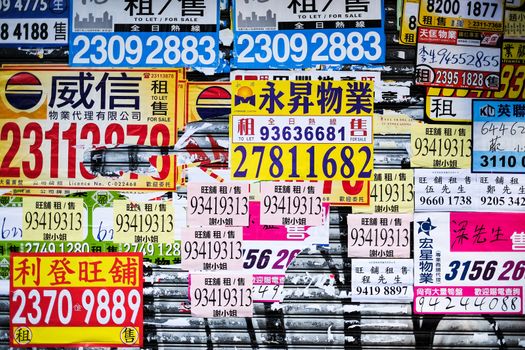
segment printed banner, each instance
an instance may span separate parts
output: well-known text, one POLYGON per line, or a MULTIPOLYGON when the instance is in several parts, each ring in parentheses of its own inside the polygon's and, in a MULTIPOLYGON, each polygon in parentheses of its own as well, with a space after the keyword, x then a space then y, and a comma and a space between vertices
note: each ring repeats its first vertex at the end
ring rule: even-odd
POLYGON ((369 258, 410 258, 411 224, 413 219, 411 214, 347 214, 348 236, 348 257, 369 258))
POLYGON ((138 253, 87 254, 47 253, 42 254, 12 253, 10 260, 11 270, 10 293, 10 324, 9 335, 10 345, 16 347, 80 347, 84 346, 139 347, 143 346, 143 274, 142 255, 138 253))
POLYGON ((415 79, 416 85, 463 88, 471 88, 485 90, 498 90, 500 85, 500 76, 502 33, 494 32, 480 32, 462 31, 451 29, 443 29, 418 27, 417 58, 416 75, 415 79))
POLYGON ((411 133, 411 155, 410 162, 412 167, 435 168, 470 168, 471 164, 471 126, 420 124, 412 124, 411 133))
POLYGON ((0 40, 0 47, 26 48, 31 47, 35 48, 68 46, 69 18, 69 0, 27 1, 19 1, 2 1, 0 8, 0 22, 2 22, 0 40))
POLYGON ((488 174, 475 174, 466 169, 462 170, 434 170, 416 169, 414 177, 416 198, 415 199, 415 212, 423 211, 525 211, 525 175, 521 174, 504 175, 488 174))
POLYGON ((413 261, 409 259, 352 259, 352 302, 361 302, 368 303, 372 302, 390 303, 411 302, 413 298, 413 261))
POLYGON ((0 147, 0 187, 7 188, 85 189, 138 190, 148 191, 161 190, 166 191, 175 189, 176 179, 175 157, 167 155, 168 146, 173 145, 176 139, 177 70, 156 71, 136 70, 100 70, 50 69, 29 66, 22 70, 0 70, 0 84, 5 87, 0 96, 0 129, 3 141, 0 147))
POLYGON ((425 26, 429 26, 475 30, 482 30, 503 31, 503 25, 505 2, 507 0, 477 0, 471 1, 449 0, 421 0, 419 15, 419 23, 425 26))
POLYGON ((256 3, 243 0, 235 0, 232 5, 233 29, 235 34, 234 53, 232 65, 238 68, 262 69, 273 68, 307 68, 322 64, 383 63, 385 59, 384 6, 382 0, 372 0, 364 2, 349 1, 345 2, 339 1, 308 2, 272 0, 256 3))
POLYGON ((473 100, 472 110, 473 110, 473 149, 472 172, 478 172, 509 173, 525 173, 525 102, 519 101, 473 100))
POLYGON ((416 193, 415 204, 416 211, 525 211, 525 176, 521 174, 506 175, 486 174, 474 174, 467 170, 436 170, 416 169, 414 175, 416 193))
POLYGON ((265 116, 302 116, 306 115, 317 116, 372 116, 374 111, 374 83, 370 81, 314 81, 276 80, 272 81, 252 80, 236 80, 231 82, 232 86, 232 116, 242 115, 265 116))
POLYGON ((352 208, 353 213, 414 213, 414 173, 412 169, 375 169, 374 174, 373 181, 371 181, 371 194, 370 192, 371 204, 367 207, 365 206, 352 208))
POLYGON ((95 1, 73 0, 70 13, 72 25, 70 44, 69 64, 73 66, 124 67, 183 67, 187 66, 213 68, 218 66, 219 48, 219 10, 218 1, 195 1, 141 2, 140 6, 133 2, 95 1))
POLYGON ((416 269, 414 285, 414 313, 477 314, 523 314, 523 280, 525 276, 525 260, 523 260, 525 214, 517 213, 430 213, 415 213, 414 220, 415 241, 414 246, 414 265, 416 269), (495 245, 501 248, 494 249, 495 245))

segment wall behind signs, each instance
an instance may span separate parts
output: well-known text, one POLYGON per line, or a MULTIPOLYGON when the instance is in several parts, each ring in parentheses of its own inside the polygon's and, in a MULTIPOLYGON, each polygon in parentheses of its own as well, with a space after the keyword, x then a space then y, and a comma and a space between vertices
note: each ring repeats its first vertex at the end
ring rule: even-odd
MULTIPOLYGON (((214 349, 218 348, 241 349, 321 349, 439 349, 519 349, 525 347, 525 317, 468 315, 461 316, 413 315, 410 304, 357 303, 350 301, 351 260, 346 256, 347 240, 346 215, 351 209, 333 208, 330 213, 330 246, 314 252, 303 252, 288 270, 285 288, 286 300, 279 306, 268 303, 255 304, 254 318, 236 319, 207 319, 191 318, 185 305, 187 299, 187 273, 175 269, 145 268, 145 349, 214 349)), ((382 79, 401 82, 410 81, 413 77, 416 53, 415 48, 398 44, 397 15, 397 1, 386 0, 387 64, 381 69, 382 79)), ((4 63, 13 62, 67 63, 67 48, 43 50, 0 49, 0 58, 4 63)), ((423 116, 423 89, 412 87, 411 100, 378 104, 377 109, 391 109, 402 111, 419 119, 423 116)), ((396 146, 388 149, 376 149, 376 158, 385 155, 393 155, 387 168, 400 168, 407 165, 394 159, 407 159, 408 155, 404 147, 409 135, 383 137, 396 146)), ((8 296, 4 287, 0 300, 0 348, 8 348, 9 307, 8 296)), ((215 80, 225 76, 206 77, 196 73, 189 73, 189 80, 215 80)))

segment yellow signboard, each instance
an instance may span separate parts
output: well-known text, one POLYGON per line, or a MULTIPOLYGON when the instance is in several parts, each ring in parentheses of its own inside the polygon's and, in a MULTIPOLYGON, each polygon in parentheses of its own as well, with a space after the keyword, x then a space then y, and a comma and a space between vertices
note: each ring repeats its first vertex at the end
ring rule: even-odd
POLYGON ((158 190, 174 189, 176 176, 175 159, 165 154, 165 148, 176 142, 177 70, 112 70, 32 67, 0 70, 0 85, 5 87, 0 94, 0 131, 2 141, 0 145, 0 187, 9 188, 83 189, 158 190))
POLYGON ((376 169, 374 172, 374 178, 371 182, 370 205, 361 207, 353 207, 352 212, 355 213, 414 213, 414 174, 412 169, 376 169))
POLYGON ((161 201, 139 202, 124 200, 116 200, 113 204, 114 215, 113 216, 113 223, 114 235, 113 242, 118 243, 170 243, 174 242, 174 209, 173 202, 169 201, 161 201))
POLYGON ((411 167, 436 168, 471 168, 471 125, 444 125, 413 124, 411 131, 411 167))
POLYGON ((23 240, 30 241, 62 241, 66 242, 77 241, 83 241, 87 235, 87 223, 84 214, 83 199, 79 198, 55 198, 27 197, 23 199, 23 240))

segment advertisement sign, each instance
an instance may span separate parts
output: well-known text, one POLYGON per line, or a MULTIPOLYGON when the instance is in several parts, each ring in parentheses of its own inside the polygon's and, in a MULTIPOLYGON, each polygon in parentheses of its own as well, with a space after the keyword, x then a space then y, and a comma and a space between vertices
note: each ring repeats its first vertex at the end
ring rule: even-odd
MULTIPOLYGON (((445 88, 433 87, 427 88, 427 93, 425 109, 425 115, 430 119, 435 121, 458 122, 468 122, 472 121, 472 100, 481 98, 506 99, 525 99, 524 81, 525 73, 525 65, 519 64, 502 63, 501 84, 499 90, 495 91, 485 90, 445 88)), ((505 58, 507 48, 511 49, 515 44, 507 42, 503 44, 505 58)))
POLYGON ((521 174, 504 175, 492 174, 475 174, 466 169, 452 170, 436 170, 416 169, 414 177, 416 198, 415 199, 415 212, 423 211, 525 211, 525 176, 521 174))
POLYGON ((410 161, 412 167, 437 168, 470 168, 471 162, 471 126, 445 125, 441 124, 439 125, 421 124, 412 124, 411 131, 411 156, 410 161))
POLYGON ((142 70, 50 69, 39 67, 27 67, 27 70, 0 70, 0 84, 5 87, 0 96, 0 144, 0 188, 93 189, 162 191, 175 190, 176 174, 175 157, 167 155, 167 147, 175 143, 177 126, 175 118, 178 74, 177 70, 151 71, 142 70))
POLYGON ((505 4, 505 0, 462 1, 458 0, 421 0, 419 15, 419 21, 420 25, 475 30, 482 30, 503 31, 503 24, 505 4))
POLYGON ((348 236, 348 257, 369 258, 410 258, 410 250, 412 214, 347 214, 348 236))
POLYGON ((0 8, 0 47, 59 47, 68 45, 69 19, 69 0, 54 0, 46 1, 38 0, 32 1, 29 0, 25 1, 2 1, 0 8))
POLYGON ((229 183, 205 183, 192 181, 187 184, 187 226, 248 226, 249 210, 248 202, 250 189, 248 183, 235 182, 229 183))
POLYGON ((525 260, 523 260, 525 214, 519 213, 447 213, 431 213, 415 213, 414 220, 415 241, 414 246, 414 266, 416 267, 414 285, 414 313, 463 314, 523 314, 523 290, 525 274, 525 260))
POLYGON ((492 32, 481 32, 461 31, 453 29, 443 29, 419 27, 417 47, 416 85, 464 88, 472 88, 484 90, 498 90, 500 81, 502 33, 492 32))
POLYGON ((238 68, 262 69, 271 68, 306 68, 321 64, 381 63, 385 62, 384 6, 382 0, 336 2, 332 1, 304 2, 294 1, 290 3, 277 0, 261 1, 235 0, 233 4, 233 29, 235 34, 234 53, 232 65, 238 68))
POLYGON ((264 225, 320 226, 324 221, 322 197, 322 184, 318 182, 302 182, 294 183, 272 182, 261 182, 260 187, 261 202, 260 223, 264 225))
POLYGON ((183 244, 181 265, 183 269, 191 271, 239 271, 243 269, 243 244, 242 229, 239 227, 223 228, 219 227, 201 227, 197 228, 183 228, 181 240, 183 244))
POLYGON ((352 208, 353 213, 414 213, 414 171, 411 169, 376 169, 374 172, 373 181, 371 181, 371 189, 370 196, 371 202, 369 206, 356 206, 352 208))
POLYGON ((390 303, 411 302, 413 298, 413 261, 409 259, 352 259, 352 302, 358 302, 371 303, 375 302, 390 303))
POLYGON ((10 320, 9 337, 10 345, 16 347, 76 347, 89 346, 142 347, 144 338, 143 327, 143 274, 142 255, 129 253, 96 254, 66 253, 25 254, 13 253, 11 257, 10 306, 10 320))
POLYGON ((229 273, 203 273, 195 272, 190 274, 190 283, 189 287, 191 306, 191 315, 194 317, 253 317, 253 301, 252 297, 253 281, 253 277, 251 274, 241 273, 227 274, 229 273))
POLYGON ((519 173, 523 174, 525 171, 525 102, 521 101, 491 100, 473 100, 472 111, 473 109, 473 129, 472 131, 473 151, 472 172, 478 172, 509 173, 519 173))
POLYGON ((219 24, 219 9, 217 0, 195 1, 140 2, 140 6, 134 2, 72 0, 70 19, 71 23, 69 64, 73 66, 120 67, 184 67, 189 66, 205 68, 213 68, 218 66, 219 24))

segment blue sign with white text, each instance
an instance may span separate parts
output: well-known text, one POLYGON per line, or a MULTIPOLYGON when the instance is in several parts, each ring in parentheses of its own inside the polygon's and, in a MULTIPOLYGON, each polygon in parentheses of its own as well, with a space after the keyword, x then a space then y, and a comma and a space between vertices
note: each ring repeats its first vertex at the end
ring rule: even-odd
POLYGON ((0 1, 0 47, 56 47, 67 46, 68 42, 69 20, 69 0, 13 0, 11 1, 0 1))
POLYGON ((177 67, 216 68, 219 61, 219 7, 218 0, 189 1, 153 0, 132 1, 128 0, 73 0, 71 15, 70 66, 127 67, 177 67))
POLYGON ((483 100, 473 100, 473 115, 472 142, 473 146, 472 169, 473 172, 515 173, 525 173, 525 101, 516 101, 485 99, 483 100))
POLYGON ((234 15, 233 22, 235 37, 233 64, 236 68, 255 68, 259 69, 276 68, 306 68, 318 65, 385 63, 384 9, 382 0, 353 1, 349 0, 332 1, 326 0, 299 1, 295 0, 235 0, 233 11, 234 15))

